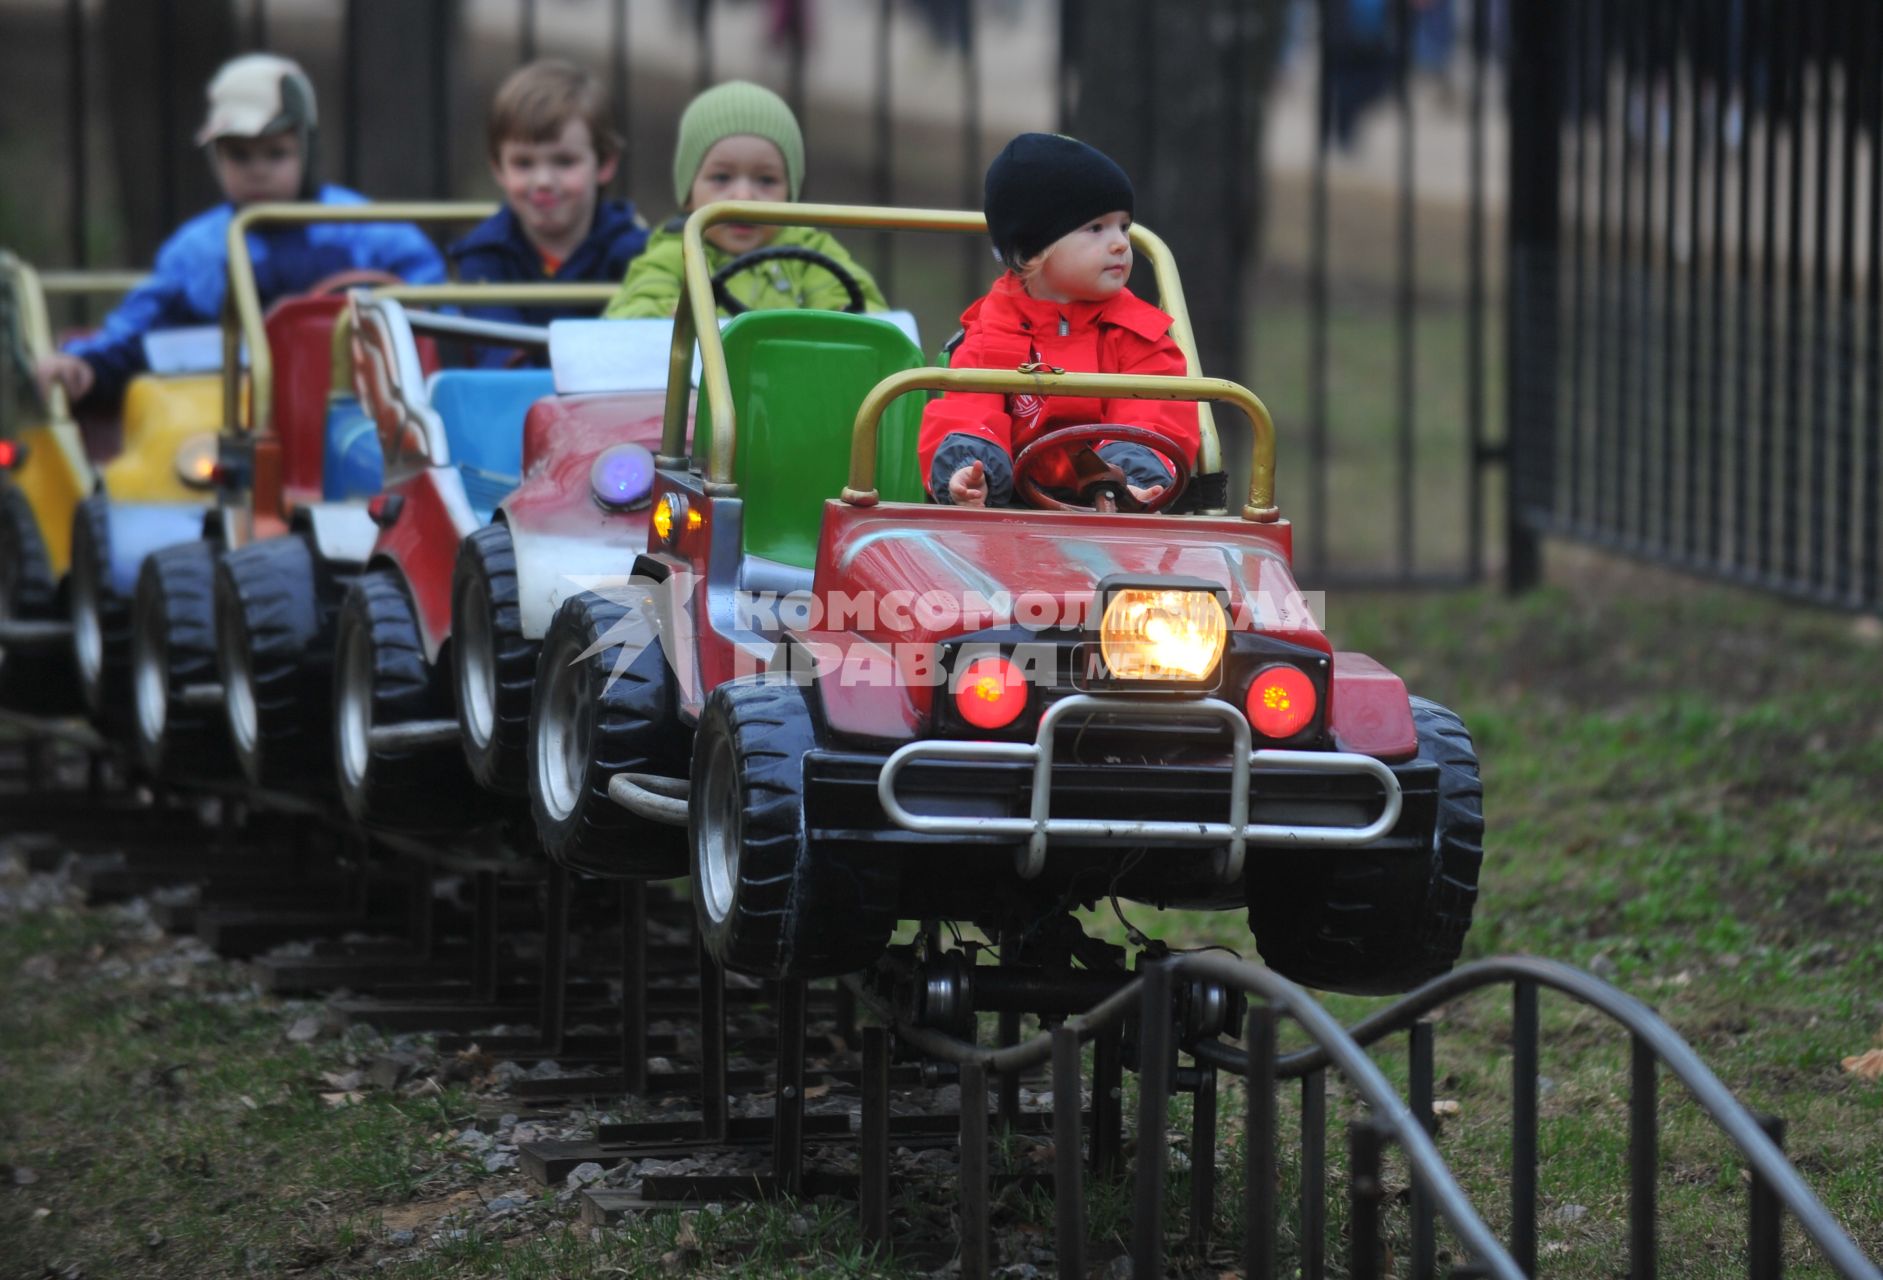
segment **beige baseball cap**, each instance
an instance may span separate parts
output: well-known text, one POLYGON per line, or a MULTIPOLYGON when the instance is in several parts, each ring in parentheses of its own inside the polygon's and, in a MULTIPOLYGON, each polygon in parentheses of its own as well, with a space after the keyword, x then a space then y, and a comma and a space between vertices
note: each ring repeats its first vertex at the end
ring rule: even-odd
POLYGON ((290 128, 311 129, 317 121, 311 85, 302 69, 292 60, 272 54, 256 53, 240 56, 221 66, 207 88, 208 114, 196 137, 197 145, 206 145, 221 137, 256 137, 290 128))

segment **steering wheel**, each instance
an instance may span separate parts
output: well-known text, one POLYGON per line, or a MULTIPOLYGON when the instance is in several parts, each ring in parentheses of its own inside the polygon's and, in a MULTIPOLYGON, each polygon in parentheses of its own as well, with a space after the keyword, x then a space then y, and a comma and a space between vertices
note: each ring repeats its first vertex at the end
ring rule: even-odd
POLYGON ((801 261, 819 267, 833 277, 845 290, 849 297, 849 305, 842 309, 847 313, 860 315, 865 309, 865 300, 862 288, 854 276, 830 256, 808 247, 793 245, 774 245, 753 250, 738 256, 720 268, 710 279, 717 306, 729 316, 742 314, 751 308, 735 298, 725 286, 727 280, 742 272, 769 262, 790 260, 801 261))
POLYGON ((326 296, 341 294, 353 288, 369 286, 396 285, 405 282, 398 276, 385 270, 366 268, 351 268, 332 273, 313 283, 301 296, 326 296))
POLYGON ((1166 510, 1184 493, 1194 469, 1166 437, 1145 428, 1131 425, 1102 423, 1068 426, 1048 431, 1032 441, 1013 459, 1015 492, 1030 505, 1046 509, 1109 512, 1124 510, 1150 514, 1166 510), (1173 479, 1160 494, 1141 504, 1130 494, 1123 471, 1096 455, 1098 444, 1129 441, 1154 450, 1172 467, 1173 479), (1043 471, 1048 458, 1079 445, 1085 448, 1073 458, 1082 503, 1063 501, 1045 493, 1035 473, 1043 471))

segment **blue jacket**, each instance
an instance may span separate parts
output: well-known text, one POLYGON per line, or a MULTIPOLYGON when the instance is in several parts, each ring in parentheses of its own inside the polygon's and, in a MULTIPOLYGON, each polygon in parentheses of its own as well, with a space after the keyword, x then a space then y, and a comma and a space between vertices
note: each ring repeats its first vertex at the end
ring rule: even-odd
MULTIPOLYGON (((545 275, 542 258, 507 205, 446 250, 461 282, 536 283, 547 281, 616 283, 625 275, 629 261, 641 253, 650 234, 630 201, 600 200, 588 236, 552 275, 545 275)), ((591 318, 601 315, 601 306, 574 308, 491 306, 466 309, 467 314, 480 319, 541 326, 556 318, 591 318)), ((495 347, 476 350, 475 363, 486 368, 509 364, 514 350, 495 347)))
MULTIPOLYGON (((227 280, 227 232, 235 207, 225 202, 188 220, 159 248, 152 278, 124 298, 94 333, 66 344, 65 350, 90 362, 96 377, 86 403, 115 405, 131 377, 147 368, 141 339, 149 331, 214 323, 220 318, 227 280)), ((262 228, 247 235, 259 294, 264 306, 282 297, 302 292, 325 277, 348 269, 386 270, 410 283, 440 283, 445 277, 443 261, 427 236, 408 223, 327 224, 262 228)), ((320 204, 365 204, 365 196, 330 184, 319 189, 320 204)))

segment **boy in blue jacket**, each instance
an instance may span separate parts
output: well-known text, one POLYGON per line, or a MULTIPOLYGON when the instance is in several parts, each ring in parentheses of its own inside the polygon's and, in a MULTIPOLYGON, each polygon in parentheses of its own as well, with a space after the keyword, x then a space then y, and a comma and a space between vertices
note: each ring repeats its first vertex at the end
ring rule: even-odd
MULTIPOLYGON (((461 282, 618 281, 649 238, 647 229, 630 202, 601 198, 600 190, 614 178, 620 147, 603 89, 588 72, 564 60, 539 60, 514 71, 500 86, 491 104, 487 132, 491 170, 506 206, 448 249, 461 282)), ((601 308, 490 307, 469 310, 479 318, 543 326, 555 318, 595 316, 601 308)), ((513 352, 495 347, 478 350, 475 363, 488 366, 510 363, 513 352)))
MULTIPOLYGON (((317 115, 311 82, 293 61, 269 54, 248 54, 224 64, 208 86, 209 113, 195 140, 210 149, 210 162, 227 201, 185 222, 159 249, 152 278, 125 297, 96 332, 66 344, 64 350, 40 360, 35 371, 43 396, 53 382, 63 385, 75 406, 114 411, 130 378, 146 368, 143 335, 156 330, 214 323, 219 318, 227 282, 227 230, 236 209, 253 203, 297 200, 339 205, 365 203, 365 197, 341 187, 319 184, 316 174, 317 115)), ((442 259, 430 241, 410 223, 319 224, 265 228, 248 233, 258 289, 263 304, 304 291, 326 277, 348 270, 378 269, 413 283, 437 283, 445 279, 442 259)))

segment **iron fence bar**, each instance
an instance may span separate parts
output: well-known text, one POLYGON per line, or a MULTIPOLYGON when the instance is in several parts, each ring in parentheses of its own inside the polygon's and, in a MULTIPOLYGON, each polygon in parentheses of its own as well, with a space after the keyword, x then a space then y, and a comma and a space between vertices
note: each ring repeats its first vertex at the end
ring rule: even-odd
POLYGON ((1132 1255, 1135 1276, 1150 1277, 1163 1275, 1163 1197, 1168 1145, 1167 1129, 1174 1047, 1172 1039, 1172 974, 1167 964, 1160 962, 1143 966, 1140 971, 1138 1029, 1139 1118, 1137 1136, 1137 1165, 1134 1200, 1132 1255))
POLYGON ((1656 1059, 1651 1045, 1638 1034, 1631 1038, 1630 1136, 1629 1141, 1630 1193, 1629 1204, 1630 1280, 1654 1280, 1657 1262, 1656 1253, 1657 1176, 1658 1168, 1657 1110, 1658 1096, 1656 1059))
POLYGON ((1085 1280, 1084 1258, 1085 1228, 1083 1173, 1081 1161, 1082 1055, 1078 1030, 1062 1025, 1052 1031, 1052 1071, 1055 1162, 1055 1249, 1057 1274, 1064 1280, 1085 1280))
MULTIPOLYGON (((1805 178, 1805 87, 1806 33, 1797 6, 1786 9, 1788 161, 1786 290, 1785 359, 1785 416, 1779 435, 1783 465, 1779 494, 1780 514, 1776 572, 1789 582, 1797 579, 1799 573, 1798 540, 1800 528, 1801 408, 1805 399, 1802 336, 1805 324, 1804 303, 1805 223, 1803 201, 1805 178)), ((1767 472, 1768 477, 1780 474, 1776 469, 1767 472)))
MULTIPOLYGON (((962 133, 963 170, 961 199, 963 208, 979 208, 982 196, 982 168, 979 161, 982 131, 975 0, 962 0, 960 10, 962 133)), ((975 296, 985 288, 987 271, 985 242, 975 237, 963 237, 963 297, 975 296)))
POLYGON ((1094 1039, 1093 1130, 1090 1145, 1090 1167, 1095 1177, 1106 1178, 1114 1176, 1122 1166, 1122 1076, 1123 1072, 1121 1028, 1114 1026, 1101 1031, 1094 1039))
POLYGON ((1218 1075, 1214 1070, 1199 1064, 1197 1085, 1194 1092, 1190 1152, 1190 1217, 1188 1243, 1191 1253, 1198 1257, 1206 1256, 1212 1231, 1216 1186, 1218 1075))
POLYGON ((1840 155, 1839 274, 1837 290, 1836 403, 1837 408, 1834 521, 1831 537, 1833 573, 1831 588, 1840 599, 1851 601, 1855 552, 1851 540, 1855 504, 1856 442, 1854 423, 1855 336, 1854 332, 1856 231, 1857 135, 1861 126, 1860 87, 1867 23, 1851 34, 1856 53, 1844 61, 1842 130, 1840 155))
MULTIPOLYGON (((1867 256, 1866 337, 1864 412, 1869 423, 1883 421, 1883 72, 1879 72, 1879 59, 1883 59, 1883 14, 1876 5, 1868 5, 1864 63, 1869 79, 1866 87, 1869 148, 1869 186, 1867 204, 1869 243, 1867 256)), ((1883 466, 1879 462, 1879 443, 1872 431, 1865 453, 1863 484, 1863 515, 1859 545, 1858 585, 1860 598, 1868 608, 1879 602, 1879 535, 1883 528, 1883 466)))
MULTIPOLYGON (((1573 156, 1572 246, 1569 399, 1569 430, 1564 433, 1565 485, 1569 517, 1584 519, 1584 488, 1582 470, 1588 452, 1583 424, 1586 244, 1587 240, 1587 126, 1592 115, 1592 78, 1589 65, 1590 29, 1600 10, 1595 0, 1582 0, 1568 10, 1573 54, 1570 64, 1575 72, 1572 119, 1575 130, 1573 156)), ((1483 20, 1484 0, 1476 0, 1474 22, 1483 20)), ((1482 82, 1474 81, 1474 110, 1482 82)), ((1473 161, 1476 166, 1478 138, 1473 138, 1473 161)), ((1557 504, 1552 492, 1552 509, 1557 504)))
POLYGON ((551 863, 544 874, 544 940, 539 987, 539 1037, 551 1057, 560 1054, 566 1025, 567 963, 569 927, 569 871, 560 863, 551 863))
MULTIPOLYGON (((1753 1280, 1778 1280, 1782 1273, 1783 1220, 1781 1204, 1771 1185, 1754 1168, 1749 1193, 1749 1222, 1748 1271, 1753 1280)), ((1777 1116, 1761 1116, 1758 1120, 1761 1130, 1776 1148, 1782 1149, 1785 1133, 1785 1122, 1777 1116)))
MULTIPOLYGON (((873 136, 872 193, 876 205, 887 207, 894 203, 894 165, 892 51, 892 23, 895 0, 880 0, 876 32, 876 74, 873 101, 873 136)), ((894 278, 895 236, 879 233, 877 267, 880 286, 886 298, 896 296, 894 278)))
POLYGON ((1832 60, 1825 13, 1829 0, 1807 6, 1812 19, 1813 53, 1816 63, 1816 121, 1812 241, 1813 245, 1812 284, 1813 300, 1812 341, 1810 347, 1812 387, 1811 402, 1812 423, 1807 464, 1810 487, 1804 504, 1807 519, 1805 571, 1809 584, 1820 589, 1827 584, 1826 508, 1828 499, 1830 425, 1829 417, 1829 213, 1831 192, 1832 60))
POLYGON ((1591 500, 1578 517, 1601 526, 1612 503, 1608 472, 1614 437, 1616 404, 1620 401, 1610 369, 1609 338, 1619 325, 1619 266, 1610 253, 1612 152, 1611 148, 1610 105, 1612 86, 1608 53, 1614 0, 1595 0, 1599 36, 1597 46, 1599 82, 1595 95, 1597 110, 1598 167, 1595 258, 1596 311, 1593 396, 1596 416, 1589 449, 1591 500))
POLYGON ((873 1024, 862 1029, 862 1106, 860 1132, 859 1189, 860 1232, 865 1240, 880 1246, 889 1241, 889 1030, 873 1024))
POLYGON ((1535 983, 1519 980, 1514 984, 1513 1001, 1511 1227, 1511 1254, 1525 1275, 1536 1274, 1538 1075, 1538 992, 1535 983))
POLYGON ((1301 1160, 1299 1193, 1300 1273, 1304 1280, 1323 1280, 1325 1275, 1326 1079, 1324 1071, 1316 1071, 1301 1077, 1301 1160))
POLYGON ((1617 296, 1614 303, 1618 317, 1613 439, 1611 443, 1612 476, 1598 478, 1598 484, 1611 509, 1606 519, 1598 520, 1624 537, 1628 533, 1627 460, 1633 436, 1634 375, 1632 361, 1636 340, 1629 303, 1633 294, 1631 229, 1635 194, 1635 132, 1629 125, 1635 93, 1639 54, 1638 34, 1645 19, 1645 6, 1635 5, 1623 24, 1620 165, 1618 208, 1617 296))
MULTIPOLYGON (((158 171, 162 228, 175 227, 179 220, 179 195, 176 157, 184 150, 179 144, 176 106, 169 76, 159 75, 153 78, 158 98, 159 144, 161 160, 158 171)), ((158 68, 177 67, 175 0, 160 0, 156 57, 158 68)))
POLYGON ((1252 1002, 1244 1027, 1247 1071, 1247 1119, 1245 1141, 1245 1271, 1250 1280, 1275 1275, 1277 1258, 1276 1212, 1277 1206, 1277 1114, 1274 1067, 1276 1058, 1277 1018, 1274 1006, 1266 1001, 1252 1002))
POLYGON ((714 53, 711 29, 711 14, 712 0, 693 0, 696 44, 696 71, 697 91, 703 91, 714 83, 714 53))
POLYGON ((473 967, 472 989, 476 1000, 488 1002, 495 1000, 497 994, 498 924, 497 876, 494 870, 480 870, 474 874, 473 967))
POLYGON ((1349 1275, 1356 1280, 1376 1280, 1380 1274, 1381 1248, 1379 1213, 1382 1198, 1381 1173, 1383 1136, 1371 1118, 1352 1121, 1349 1126, 1350 1160, 1349 1174, 1350 1212, 1350 1252, 1349 1275))
POLYGON ((1656 476, 1658 516, 1656 541, 1665 552, 1674 549, 1675 448, 1677 409, 1675 395, 1677 334, 1679 327, 1676 304, 1680 256, 1677 244, 1681 158, 1680 101, 1680 19, 1682 8, 1680 0, 1672 0, 1665 11, 1665 67, 1668 119, 1666 177, 1661 240, 1662 284, 1659 320, 1662 342, 1660 378, 1661 404, 1658 427, 1659 457, 1656 476))
POLYGON ((778 982, 776 1018, 777 1028, 777 1084, 774 1111, 773 1142, 773 1175, 779 1191, 786 1196, 797 1196, 803 1185, 804 1098, 806 1042, 807 983, 802 979, 786 979, 778 982))
POLYGON ((1396 318, 1397 457, 1399 469, 1398 504, 1398 557, 1401 574, 1413 573, 1415 528, 1415 341, 1415 214, 1414 125, 1410 89, 1411 67, 1410 0, 1394 0, 1395 105, 1400 127, 1398 176, 1396 318))
POLYGON ((1639 546, 1651 545, 1649 470, 1652 438, 1656 428, 1652 391, 1656 371, 1653 367, 1655 223, 1656 164, 1655 147, 1657 137, 1655 55, 1657 6, 1637 4, 1636 15, 1638 89, 1642 101, 1639 140, 1640 181, 1639 268, 1632 283, 1639 348, 1632 399, 1639 410, 1638 427, 1629 434, 1629 464, 1623 479, 1623 529, 1639 546))
MULTIPOLYGON (((1775 473, 1774 416, 1777 383, 1773 347, 1777 333, 1777 247, 1779 97, 1787 89, 1779 78, 1784 64, 1774 57, 1774 45, 1780 29, 1777 0, 1764 0, 1768 40, 1765 45, 1766 98, 1762 115, 1762 187, 1761 282, 1760 393, 1757 453, 1762 486, 1769 489, 1775 473)), ((1760 500, 1746 513, 1754 527, 1749 565, 1762 575, 1770 571, 1772 503, 1760 500)))
POLYGON ((1317 0, 1318 57, 1315 71, 1316 125, 1311 173, 1309 267, 1309 404, 1308 409, 1309 497, 1308 562, 1316 579, 1326 575, 1328 559, 1327 529, 1330 524, 1328 384, 1328 177, 1327 154, 1332 126, 1332 85, 1328 70, 1331 59, 1331 22, 1333 0, 1317 0))
MULTIPOLYGON (((1467 573, 1476 581, 1483 577, 1483 528, 1484 522, 1483 463, 1485 452, 1484 390, 1485 370, 1484 320, 1485 284, 1484 251, 1486 69, 1488 61, 1488 25, 1487 0, 1473 0, 1471 12, 1472 35, 1468 149, 1469 153, 1467 245, 1467 355, 1466 359, 1467 475, 1467 573)), ((1578 170, 1578 200, 1580 195, 1580 174, 1578 170)))
POLYGON ((986 1067, 978 1062, 967 1062, 960 1065, 960 1139, 959 1187, 962 1234, 960 1274, 967 1280, 986 1280, 990 1270, 987 1105, 986 1067))
MULTIPOLYGON (((1409 1081, 1408 1100, 1415 1117, 1428 1133, 1435 1133, 1434 1098, 1434 1035, 1432 1022, 1423 1019, 1410 1026, 1408 1033, 1409 1081)), ((1414 1280, 1436 1280, 1435 1212, 1429 1189, 1414 1179, 1410 1202, 1412 1270, 1414 1280)))
POLYGON ((1687 286, 1684 329, 1686 339, 1684 369, 1685 375, 1686 447, 1682 474, 1682 553, 1691 560, 1699 555, 1701 522, 1699 499, 1700 456, 1711 455, 1708 420, 1700 414, 1701 392, 1699 337, 1701 326, 1700 300, 1703 187, 1704 162, 1710 158, 1716 173, 1720 164, 1717 148, 1707 151, 1700 54, 1703 16, 1694 0, 1682 0, 1682 11, 1689 34, 1689 149, 1687 286))
MULTIPOLYGON (((1746 0, 1746 30, 1741 43, 1738 73, 1743 126, 1739 149, 1741 174, 1738 192, 1738 262, 1735 310, 1737 337, 1734 345, 1735 383, 1732 565, 1743 569, 1751 560, 1752 516, 1749 507, 1751 460, 1750 428, 1753 421, 1751 326, 1754 293, 1752 263, 1753 222, 1752 203, 1754 152, 1752 134, 1754 119, 1752 88, 1754 81, 1753 53, 1755 26, 1759 36, 1764 37, 1761 0, 1746 0)), ((1762 128, 1766 117, 1762 111, 1759 115, 1762 128)))
POLYGON ((87 82, 86 27, 83 0, 67 0, 65 15, 67 70, 67 110, 69 173, 69 223, 70 249, 74 265, 82 269, 89 264, 87 226, 89 215, 88 160, 89 91, 87 82))
MULTIPOLYGON (((1020 1076, 1018 1071, 1000 1072, 996 1081, 998 1126, 1001 1132, 1011 1133, 1018 1127, 1020 1111, 1020 1076)), ((1018 1044, 1020 1039, 1020 1013, 1016 1010, 1001 1010, 997 1016, 997 1041, 1002 1047, 1018 1044)), ((998 961, 1004 965, 1017 965, 1020 961, 1019 934, 1003 931, 998 961)))
MULTIPOLYGON (((1713 96, 1711 201, 1712 205, 1708 363, 1706 386, 1708 412, 1700 419, 1707 424, 1708 446, 1706 453, 1706 536, 1704 556, 1709 564, 1716 566, 1722 561, 1723 456, 1727 445, 1723 409, 1725 402, 1724 302, 1726 193, 1724 180, 1728 169, 1727 126, 1733 98, 1733 48, 1723 32, 1713 96)), ((1738 188, 1743 192, 1746 186, 1743 143, 1748 127, 1742 105, 1739 145, 1734 148, 1740 162, 1738 188)), ((1747 43, 1742 9, 1739 45, 1747 43)), ((1742 218, 1736 230, 1743 242, 1747 232, 1742 218)))
POLYGON ((631 70, 630 53, 629 0, 613 0, 610 6, 610 102, 619 135, 620 151, 612 187, 617 196, 627 196, 635 190, 633 178, 633 116, 630 91, 631 70))

